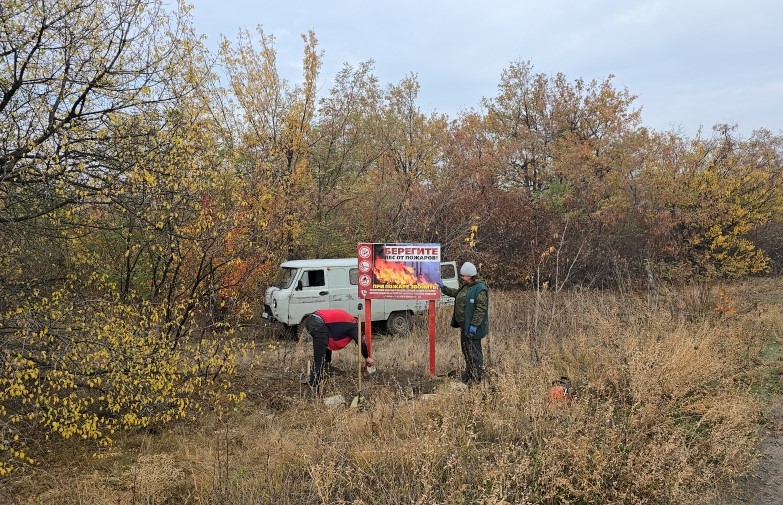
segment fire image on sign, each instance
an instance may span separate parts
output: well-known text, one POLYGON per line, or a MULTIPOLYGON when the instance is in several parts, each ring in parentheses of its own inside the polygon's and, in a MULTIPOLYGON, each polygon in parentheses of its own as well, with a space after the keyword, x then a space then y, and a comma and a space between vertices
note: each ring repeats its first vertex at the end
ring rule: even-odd
POLYGON ((359 297, 366 299, 435 300, 440 299, 440 290, 438 284, 440 280, 440 244, 404 244, 360 243, 358 247, 359 277, 359 297))

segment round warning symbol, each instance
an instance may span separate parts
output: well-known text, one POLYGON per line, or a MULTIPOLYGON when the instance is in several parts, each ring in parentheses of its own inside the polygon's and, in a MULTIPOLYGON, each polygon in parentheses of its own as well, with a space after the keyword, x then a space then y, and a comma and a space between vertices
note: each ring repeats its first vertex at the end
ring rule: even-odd
POLYGON ((371 280, 370 276, 366 275, 362 275, 361 277, 360 275, 359 281, 360 285, 364 286, 368 286, 371 284, 371 280))
POLYGON ((359 247, 358 253, 361 258, 368 258, 370 257, 372 252, 371 247, 364 245, 359 247))

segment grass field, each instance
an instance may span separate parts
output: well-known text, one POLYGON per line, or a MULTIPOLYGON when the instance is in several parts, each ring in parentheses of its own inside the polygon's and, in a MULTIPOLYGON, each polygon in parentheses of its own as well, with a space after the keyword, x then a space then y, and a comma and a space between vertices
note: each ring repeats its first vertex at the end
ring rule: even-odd
POLYGON ((445 375, 461 367, 457 334, 449 326, 448 310, 437 313, 436 376, 428 375, 428 330, 420 325, 407 337, 373 334, 373 349, 379 372, 361 379, 364 401, 359 408, 325 406, 323 399, 340 394, 348 401, 359 391, 356 350, 353 345, 335 354, 334 363, 343 373, 328 380, 319 398, 307 398, 298 380, 312 354, 310 343, 270 339, 262 329, 249 330, 247 338, 256 340, 256 357, 244 364, 236 383, 248 396, 235 412, 208 412, 197 423, 184 423, 121 436, 113 447, 100 449, 77 441, 52 441, 45 462, 4 482, 0 496, 10 503, 61 504, 406 504, 410 503, 553 504, 705 504, 731 492, 735 481, 753 470, 768 406, 783 391, 783 279, 754 279, 731 284, 691 286, 637 294, 588 291, 554 293, 491 292, 491 336, 484 342, 489 375, 479 387, 456 388, 445 375), (564 375, 570 377, 576 394, 569 402, 546 399, 552 381, 564 375))

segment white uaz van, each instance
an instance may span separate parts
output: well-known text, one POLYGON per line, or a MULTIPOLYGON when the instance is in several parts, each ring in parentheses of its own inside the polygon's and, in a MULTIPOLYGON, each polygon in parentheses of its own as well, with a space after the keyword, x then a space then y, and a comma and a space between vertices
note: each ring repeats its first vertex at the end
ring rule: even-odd
MULTIPOLYGON (((298 325, 304 316, 319 309, 340 308, 356 316, 360 314, 360 305, 365 302, 358 295, 358 258, 342 258, 336 259, 293 260, 281 263, 282 275, 277 285, 266 288, 263 317, 290 327, 298 325)), ((428 300, 382 300, 378 299, 371 302, 373 322, 386 322, 387 331, 393 334, 409 331, 413 328, 413 314, 427 310, 428 300)), ((441 279, 446 286, 458 287, 458 276, 456 262, 442 262, 440 271, 441 279)), ((442 295, 437 305, 453 305, 453 298, 442 295)))

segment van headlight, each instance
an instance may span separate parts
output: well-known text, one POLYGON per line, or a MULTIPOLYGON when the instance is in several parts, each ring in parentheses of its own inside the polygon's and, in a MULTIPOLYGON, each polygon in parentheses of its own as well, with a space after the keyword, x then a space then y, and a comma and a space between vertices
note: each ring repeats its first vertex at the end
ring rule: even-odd
POLYGON ((277 300, 275 299, 273 299, 272 304, 273 308, 276 308, 277 306, 277 300))

